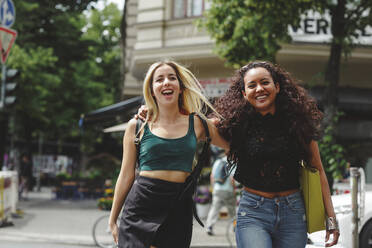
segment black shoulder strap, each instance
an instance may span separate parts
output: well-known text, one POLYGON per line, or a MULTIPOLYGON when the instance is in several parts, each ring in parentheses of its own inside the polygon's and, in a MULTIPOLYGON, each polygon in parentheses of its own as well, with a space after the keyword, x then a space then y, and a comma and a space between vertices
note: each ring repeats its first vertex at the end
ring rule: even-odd
MULTIPOLYGON (((194 197, 196 189, 198 179, 200 176, 203 167, 207 164, 208 160, 208 151, 211 140, 210 135, 209 129, 206 120, 197 114, 196 114, 199 118, 200 119, 205 130, 205 134, 206 138, 202 151, 198 157, 198 161, 194 169, 189 176, 186 181, 184 190, 182 192, 179 198, 182 199, 185 195, 189 195, 190 194, 194 197)), ((200 219, 196 211, 196 206, 194 201, 193 204, 193 210, 194 216, 198 223, 203 227, 205 227, 203 223, 200 219)))
POLYGON ((203 126, 205 130, 206 139, 206 143, 208 143, 208 145, 209 145, 211 141, 210 134, 208 126, 207 121, 199 115, 197 113, 196 116, 198 116, 200 120, 201 121, 203 126))
POLYGON ((137 155, 137 163, 138 161, 140 145, 140 129, 143 122, 142 121, 140 118, 138 118, 136 123, 135 136, 134 143, 136 147, 137 155))
POLYGON ((198 116, 205 130, 205 140, 202 151, 198 158, 198 161, 192 173, 193 175, 193 172, 196 179, 199 178, 203 166, 205 166, 208 159, 208 151, 211 140, 208 125, 205 119, 204 119, 200 116, 197 113, 196 116, 198 116))

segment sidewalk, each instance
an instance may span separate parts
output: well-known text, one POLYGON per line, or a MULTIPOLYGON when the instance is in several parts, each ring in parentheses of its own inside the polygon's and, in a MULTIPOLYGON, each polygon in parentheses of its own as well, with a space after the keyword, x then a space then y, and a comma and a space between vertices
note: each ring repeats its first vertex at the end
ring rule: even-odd
MULTIPOLYGON (((88 246, 95 246, 91 234, 93 225, 96 219, 105 213, 97 208, 96 204, 96 200, 55 200, 50 188, 42 188, 42 192, 29 192, 29 201, 19 201, 19 207, 24 213, 23 218, 19 218, 13 219, 14 225, 0 228, 0 241, 29 242, 42 242, 60 244, 70 244, 88 246)), ((211 247, 215 248, 230 247, 225 236, 227 221, 222 219, 214 228, 215 236, 211 236, 207 235, 200 225, 194 221, 194 228, 191 248, 204 248, 211 247)))

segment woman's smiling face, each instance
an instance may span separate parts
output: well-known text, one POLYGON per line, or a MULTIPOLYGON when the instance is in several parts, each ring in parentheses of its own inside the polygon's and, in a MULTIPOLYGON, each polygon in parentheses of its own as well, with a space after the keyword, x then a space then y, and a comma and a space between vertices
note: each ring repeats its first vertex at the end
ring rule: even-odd
POLYGON ((180 83, 177 76, 175 70, 170 66, 165 64, 156 69, 153 76, 152 87, 152 91, 153 95, 156 100, 157 104, 169 104, 174 103, 178 104, 178 100, 180 93, 181 95, 180 83))
POLYGON ((263 115, 268 113, 275 114, 275 102, 276 96, 280 91, 279 84, 274 82, 272 77, 270 73, 266 69, 262 67, 257 67, 251 69, 247 71, 244 77, 244 90, 242 93, 245 99, 259 112, 263 115))

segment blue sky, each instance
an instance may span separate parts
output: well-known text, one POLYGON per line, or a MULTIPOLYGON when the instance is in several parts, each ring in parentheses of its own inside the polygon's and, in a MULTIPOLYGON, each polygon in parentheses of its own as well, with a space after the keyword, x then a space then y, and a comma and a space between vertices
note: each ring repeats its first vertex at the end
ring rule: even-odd
POLYGON ((117 4, 120 10, 121 8, 122 10, 125 0, 100 0, 98 1, 97 2, 96 6, 98 9, 102 9, 105 3, 110 3, 112 2, 117 4))

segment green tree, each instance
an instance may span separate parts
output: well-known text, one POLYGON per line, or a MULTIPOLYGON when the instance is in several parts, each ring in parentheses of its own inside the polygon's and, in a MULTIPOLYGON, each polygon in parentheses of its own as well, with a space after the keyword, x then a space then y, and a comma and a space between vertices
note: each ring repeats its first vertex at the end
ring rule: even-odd
POLYGON ((337 112, 333 118, 330 125, 325 128, 323 137, 319 142, 319 148, 322 160, 330 185, 333 185, 333 179, 342 179, 344 173, 347 166, 347 162, 345 158, 345 150, 343 146, 337 143, 335 136, 335 128, 337 124, 339 119, 343 113, 337 112))
MULTIPOLYGON (((13 27, 18 31, 17 44, 22 50, 12 50, 9 59, 9 65, 21 69, 23 78, 17 93, 18 102, 15 107, 16 124, 17 134, 29 142, 42 134, 44 138, 59 143, 69 139, 74 132, 73 128, 79 117, 80 111, 87 108, 85 103, 86 99, 78 97, 84 89, 78 86, 86 83, 85 78, 77 76, 76 64, 89 59, 89 45, 93 42, 82 41, 81 36, 83 35, 82 28, 85 23, 82 13, 92 1, 83 0, 79 1, 25 1, 21 0, 15 2, 17 13, 17 19, 13 27), (25 67, 31 65, 32 71, 25 67), (47 65, 44 61, 49 61, 47 65)), ((89 70, 84 73, 91 74, 89 70)))
POLYGON ((52 96, 54 91, 61 83, 61 79, 50 70, 53 69, 58 58, 53 55, 53 50, 50 48, 35 47, 37 48, 22 48, 16 44, 12 49, 12 53, 8 60, 9 67, 16 68, 21 71, 21 76, 17 83, 19 84, 16 94, 17 94, 17 101, 12 112, 16 117, 16 125, 12 128, 14 133, 23 141, 32 141, 35 134, 42 132, 44 128, 50 124, 51 120, 47 113, 50 105, 48 99, 52 96))
POLYGON ((90 4, 97 0, 64 1, 50 0, 27 1, 23 0, 16 0, 15 3, 17 11, 17 19, 13 28, 18 31, 18 37, 7 62, 8 67, 16 68, 22 71, 17 92, 17 101, 12 111, 13 120, 11 127, 18 140, 23 140, 30 143, 35 141, 40 136, 55 143, 71 143, 76 144, 83 140, 83 148, 90 151, 94 148, 93 144, 102 139, 92 128, 85 130, 85 138, 81 140, 78 122, 81 113, 85 113, 113 103, 120 96, 120 48, 119 44, 120 36, 119 26, 121 12, 113 5, 107 6, 104 10, 100 11, 91 8, 90 4))
POLYGON ((281 42, 289 42, 291 38, 288 33, 288 25, 298 27, 301 19, 301 15, 308 10, 316 7, 313 1, 303 0, 298 0, 289 2, 282 0, 271 0, 267 1, 251 0, 247 1, 243 0, 233 0, 229 1, 217 0, 210 0, 211 4, 211 8, 205 12, 205 18, 199 20, 199 25, 205 27, 212 38, 216 43, 215 52, 222 58, 226 60, 226 65, 238 68, 249 61, 257 59, 266 59, 271 61, 275 61, 275 55, 279 51, 281 42))
POLYGON ((90 46, 90 51, 91 55, 99 66, 102 71, 97 79, 101 82, 106 82, 106 91, 115 97, 115 101, 120 101, 122 90, 120 78, 120 57, 121 53, 120 40, 121 35, 120 32, 121 12, 115 4, 111 3, 105 7, 102 11, 92 9, 89 14, 88 22, 84 30, 83 40, 94 40, 97 44, 94 46, 90 46))

